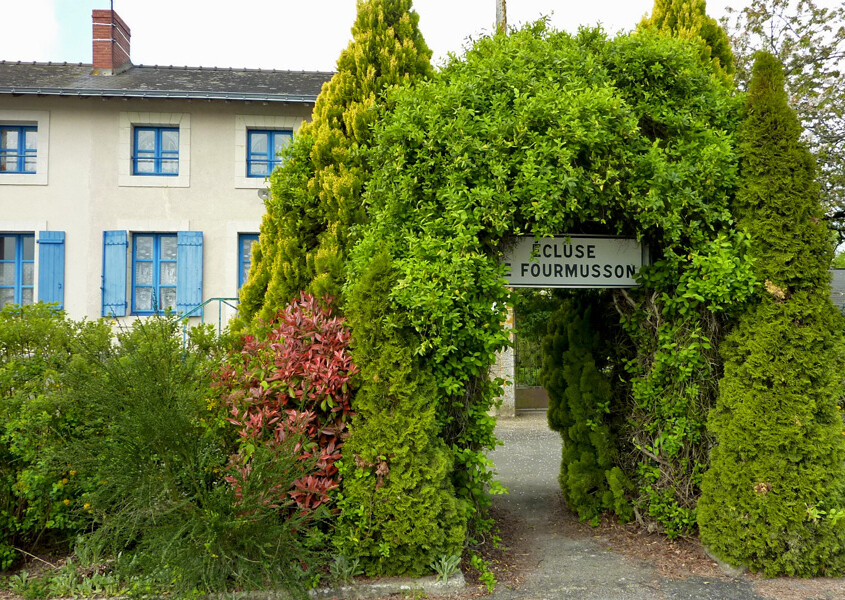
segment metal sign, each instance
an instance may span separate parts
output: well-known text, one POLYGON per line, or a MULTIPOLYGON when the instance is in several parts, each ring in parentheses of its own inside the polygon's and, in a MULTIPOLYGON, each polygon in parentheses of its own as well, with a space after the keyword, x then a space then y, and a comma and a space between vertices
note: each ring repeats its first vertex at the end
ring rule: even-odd
POLYGON ((641 267, 648 262, 648 249, 636 240, 602 236, 564 235, 536 240, 533 236, 519 236, 506 241, 503 261, 508 269, 506 277, 511 287, 566 288, 628 288, 637 286, 635 279, 641 267))

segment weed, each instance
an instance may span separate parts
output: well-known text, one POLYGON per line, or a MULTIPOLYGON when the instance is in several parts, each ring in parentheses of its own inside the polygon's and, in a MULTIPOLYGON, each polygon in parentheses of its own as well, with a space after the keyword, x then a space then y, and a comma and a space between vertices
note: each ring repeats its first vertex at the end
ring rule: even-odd
POLYGON ((443 555, 437 560, 432 562, 430 566, 437 574, 436 581, 441 581, 446 582, 458 571, 458 567, 461 558, 460 555, 443 555))
POLYGON ((491 571, 489 570, 488 563, 482 559, 479 555, 473 553, 470 555, 471 559, 471 564, 478 572, 480 581, 484 583, 489 593, 494 591, 497 581, 491 571))
POLYGON ((343 585, 350 584, 355 576, 363 574, 363 570, 359 566, 360 560, 356 558, 350 561, 346 556, 341 554, 335 556, 333 561, 329 566, 332 579, 336 584, 343 585))

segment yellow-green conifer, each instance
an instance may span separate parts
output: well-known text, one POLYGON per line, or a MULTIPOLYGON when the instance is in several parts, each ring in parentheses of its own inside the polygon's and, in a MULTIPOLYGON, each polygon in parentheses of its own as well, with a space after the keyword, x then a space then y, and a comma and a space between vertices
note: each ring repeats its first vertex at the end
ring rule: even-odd
POLYGON ((841 397, 843 319, 831 302, 828 268, 833 251, 814 176, 814 158, 800 141, 801 126, 787 102, 781 65, 772 54, 760 54, 755 63, 747 100, 747 115, 740 132, 741 175, 735 210, 750 239, 754 273, 763 284, 758 301, 746 312, 721 348, 725 371, 716 408, 710 413, 709 426, 718 441, 712 452, 710 469, 704 476, 698 516, 702 541, 722 558, 771 575, 817 576, 841 573, 845 567, 845 438, 836 400, 841 397))
POLYGON ((716 20, 706 14, 706 0, 655 0, 651 16, 643 19, 639 27, 673 34, 688 39, 701 38, 706 42, 708 55, 717 74, 728 79, 732 78, 735 68, 733 57, 728 36, 716 20))
POLYGON ((312 121, 301 128, 287 154, 286 163, 271 175, 271 193, 249 277, 241 293, 241 318, 247 322, 257 317, 268 320, 303 289, 318 295, 338 296, 345 277, 345 263, 348 249, 355 240, 356 226, 364 222, 366 217, 361 201, 361 193, 367 177, 367 168, 363 153, 370 141, 372 123, 378 117, 379 107, 388 89, 430 75, 430 52, 418 28, 419 17, 411 8, 412 0, 359 0, 357 17, 352 29, 353 39, 337 60, 337 73, 324 86, 315 106, 312 121))

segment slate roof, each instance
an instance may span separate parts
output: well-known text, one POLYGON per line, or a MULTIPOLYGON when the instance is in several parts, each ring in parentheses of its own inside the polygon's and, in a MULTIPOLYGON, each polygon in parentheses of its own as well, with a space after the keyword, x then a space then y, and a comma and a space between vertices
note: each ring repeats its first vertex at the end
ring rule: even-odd
POLYGON ((0 94, 118 97, 242 100, 302 103, 314 103, 323 83, 330 79, 334 73, 324 72, 161 66, 132 66, 124 72, 112 76, 93 75, 91 64, 45 63, 0 61, 0 94))

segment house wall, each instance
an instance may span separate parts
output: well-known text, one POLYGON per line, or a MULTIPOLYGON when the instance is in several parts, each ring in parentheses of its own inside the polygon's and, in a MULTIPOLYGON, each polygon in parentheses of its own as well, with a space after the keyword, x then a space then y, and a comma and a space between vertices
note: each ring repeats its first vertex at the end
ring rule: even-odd
MULTIPOLYGON (((201 231, 203 235, 203 275, 202 298, 236 297, 238 285, 238 233, 257 233, 265 209, 257 191, 268 185, 265 179, 245 178, 245 134, 247 126, 298 129, 311 112, 312 105, 247 102, 13 96, 0 98, 0 123, 27 114, 39 119, 38 158, 46 147, 46 165, 39 164, 37 176, 0 174, 0 232, 65 231, 65 308, 72 318, 101 316, 103 261, 103 231, 154 232, 201 231), (168 118, 180 123, 180 177, 150 177, 130 175, 131 123, 169 124, 168 118)), ((218 318, 216 306, 207 318, 218 318)))

